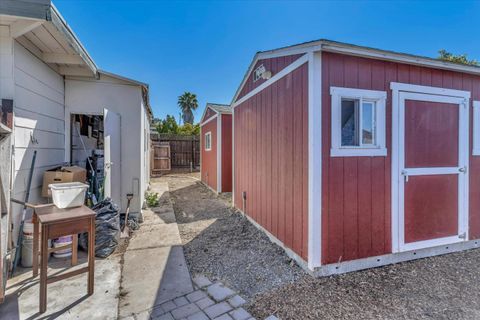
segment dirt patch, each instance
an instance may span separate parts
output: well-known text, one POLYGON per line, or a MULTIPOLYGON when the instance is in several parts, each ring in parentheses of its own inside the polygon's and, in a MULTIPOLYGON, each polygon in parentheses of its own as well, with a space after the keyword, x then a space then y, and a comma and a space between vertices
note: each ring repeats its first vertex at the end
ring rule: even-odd
POLYGON ((188 266, 192 275, 204 274, 212 280, 220 280, 247 298, 251 298, 256 294, 268 291, 296 280, 305 275, 304 271, 285 255, 282 249, 270 242, 266 235, 258 230, 244 217, 230 207, 230 195, 226 194, 218 196, 190 175, 177 174, 163 177, 169 182, 170 194, 172 200, 188 266))

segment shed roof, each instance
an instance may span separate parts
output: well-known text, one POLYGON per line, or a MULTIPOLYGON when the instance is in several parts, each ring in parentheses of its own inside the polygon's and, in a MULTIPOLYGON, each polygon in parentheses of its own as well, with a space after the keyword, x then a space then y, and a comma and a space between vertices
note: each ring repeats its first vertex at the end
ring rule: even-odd
POLYGON ((224 104, 207 103, 206 108, 210 108, 218 113, 226 113, 228 114, 232 112, 230 105, 224 104))
POLYGON ((325 39, 320 39, 265 51, 259 51, 255 54, 249 67, 245 75, 232 100, 232 104, 236 101, 242 89, 258 60, 266 59, 289 55, 321 51, 333 52, 375 59, 428 67, 440 69, 480 75, 480 66, 468 65, 445 61, 429 57, 380 49, 325 39))
MULTIPOLYGON (((215 116, 219 114, 230 114, 232 113, 232 109, 230 105, 226 104, 208 103, 207 103, 201 118, 200 123, 201 124, 203 124, 205 119, 206 113, 207 115, 207 110, 210 109, 217 113, 216 114, 215 116)), ((213 115, 212 118, 214 117, 213 115)))

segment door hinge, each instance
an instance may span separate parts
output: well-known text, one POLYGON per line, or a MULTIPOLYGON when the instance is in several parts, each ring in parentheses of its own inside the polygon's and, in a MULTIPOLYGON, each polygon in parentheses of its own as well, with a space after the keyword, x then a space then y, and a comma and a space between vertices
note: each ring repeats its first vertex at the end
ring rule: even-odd
POLYGON ((466 232, 464 232, 458 236, 460 239, 466 239, 466 232))

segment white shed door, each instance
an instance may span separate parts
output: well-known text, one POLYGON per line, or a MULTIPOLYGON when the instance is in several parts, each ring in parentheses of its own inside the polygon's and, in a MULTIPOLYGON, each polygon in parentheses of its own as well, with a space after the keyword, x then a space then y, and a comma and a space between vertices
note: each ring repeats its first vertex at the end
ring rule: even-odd
POLYGON ((121 119, 120 115, 107 109, 104 109, 104 143, 105 171, 105 197, 109 197, 121 208, 121 130, 120 132, 121 119))

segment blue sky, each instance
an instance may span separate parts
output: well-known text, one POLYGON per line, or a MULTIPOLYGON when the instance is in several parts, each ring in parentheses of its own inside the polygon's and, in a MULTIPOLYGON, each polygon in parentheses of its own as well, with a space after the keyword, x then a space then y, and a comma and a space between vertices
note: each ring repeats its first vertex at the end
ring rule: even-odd
POLYGON ((396 51, 435 57, 439 49, 443 48, 455 53, 466 53, 472 58, 480 59, 480 43, 477 38, 480 31, 480 2, 457 1, 453 2, 431 1, 416 2, 372 1, 321 1, 315 2, 291 1, 156 1, 54 0, 55 4, 101 69, 127 76, 150 84, 151 103, 155 116, 164 118, 167 113, 179 118, 177 99, 185 90, 198 94, 199 106, 194 119, 198 121, 207 102, 226 103, 230 102, 255 52, 323 38, 396 51))

